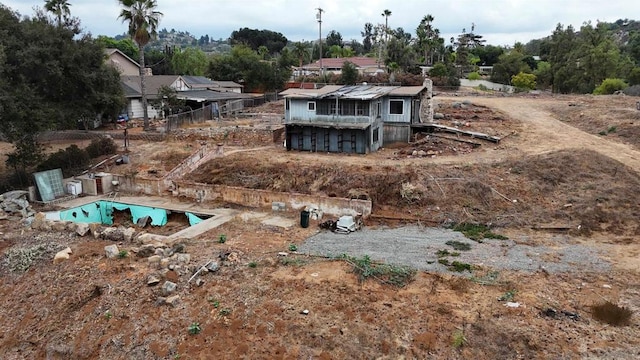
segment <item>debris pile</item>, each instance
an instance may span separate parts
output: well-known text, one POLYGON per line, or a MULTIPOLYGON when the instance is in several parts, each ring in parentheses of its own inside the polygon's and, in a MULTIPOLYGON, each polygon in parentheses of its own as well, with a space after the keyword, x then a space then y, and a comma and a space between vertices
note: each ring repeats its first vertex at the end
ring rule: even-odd
POLYGON ((19 190, 11 191, 0 195, 0 220, 8 219, 9 215, 15 214, 19 214, 23 218, 28 218, 34 215, 34 211, 32 209, 27 199, 28 192, 19 190))

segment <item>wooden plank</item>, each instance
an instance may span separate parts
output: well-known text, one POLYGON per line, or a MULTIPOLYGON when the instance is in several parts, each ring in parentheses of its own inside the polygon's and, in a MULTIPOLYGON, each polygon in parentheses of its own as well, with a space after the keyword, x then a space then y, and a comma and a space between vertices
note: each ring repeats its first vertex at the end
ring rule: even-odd
POLYGON ((480 147, 481 145, 481 143, 476 142, 468 140, 456 138, 430 133, 428 136, 431 136, 448 140, 464 143, 473 145, 475 147, 480 147))
POLYGON ((429 129, 433 131, 439 131, 451 133, 468 136, 480 139, 489 141, 495 143, 499 143, 501 139, 499 137, 491 136, 487 134, 477 132, 461 130, 456 128, 438 124, 422 124, 418 125, 411 125, 415 129, 429 129))

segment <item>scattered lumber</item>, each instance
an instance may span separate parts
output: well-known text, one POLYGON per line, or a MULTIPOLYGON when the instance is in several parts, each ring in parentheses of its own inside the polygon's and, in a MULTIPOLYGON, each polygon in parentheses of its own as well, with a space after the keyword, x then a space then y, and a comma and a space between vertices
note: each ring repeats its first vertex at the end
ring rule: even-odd
POLYGON ((481 143, 476 142, 468 140, 457 138, 446 136, 432 133, 428 135, 431 136, 444 139, 458 142, 463 143, 470 144, 474 147, 480 147, 481 143))
POLYGON ((456 128, 443 125, 435 124, 428 124, 427 127, 432 129, 435 131, 439 131, 451 133, 461 135, 469 136, 473 138, 476 138, 489 141, 495 143, 499 143, 501 139, 499 137, 491 136, 487 134, 477 132, 461 130, 456 128))

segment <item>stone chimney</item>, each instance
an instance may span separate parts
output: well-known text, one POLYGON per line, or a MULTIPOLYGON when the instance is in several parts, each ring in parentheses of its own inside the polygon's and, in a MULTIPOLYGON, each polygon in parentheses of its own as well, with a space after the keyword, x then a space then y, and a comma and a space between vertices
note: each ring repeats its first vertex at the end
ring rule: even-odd
POLYGON ((421 99, 420 112, 419 116, 421 123, 432 123, 434 117, 433 94, 433 85, 432 80, 425 77, 422 85, 427 89, 421 99))

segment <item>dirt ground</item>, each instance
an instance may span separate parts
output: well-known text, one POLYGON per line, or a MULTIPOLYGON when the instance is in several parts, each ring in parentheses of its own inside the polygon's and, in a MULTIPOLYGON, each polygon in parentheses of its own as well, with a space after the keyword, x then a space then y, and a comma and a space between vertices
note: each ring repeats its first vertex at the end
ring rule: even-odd
MULTIPOLYGON (((350 155, 289 152, 275 145, 258 150, 233 153, 206 164, 188 176, 196 181, 261 189, 372 199, 375 214, 364 225, 379 228, 407 224, 437 226, 461 222, 483 223, 509 238, 528 238, 528 245, 562 249, 550 234, 563 233, 571 242, 591 247, 610 263, 613 270, 551 273, 542 269, 532 272, 498 270, 476 263, 468 277, 421 271, 404 288, 381 283, 372 277, 361 282, 350 261, 291 253, 292 248, 319 231, 314 220, 309 228, 278 228, 240 217, 183 244, 192 258, 188 267, 161 273, 133 253, 138 244, 118 243, 130 256, 107 260, 103 248, 111 242, 79 237, 64 232, 37 233, 16 221, 0 220, 0 249, 4 254, 0 275, 0 357, 4 359, 179 359, 240 358, 263 359, 635 359, 640 357, 640 323, 637 317, 640 301, 640 202, 638 197, 640 165, 636 98, 613 96, 549 96, 473 97, 436 97, 445 124, 504 138, 498 145, 477 139, 423 135, 411 144, 391 146, 369 155, 350 155), (594 318, 592 306, 608 300, 635 313, 627 326, 612 326, 594 318), (153 273, 178 284, 179 301, 173 306, 160 303, 160 286, 147 286, 147 276, 153 273), (204 283, 188 282, 193 273, 211 259, 221 262, 220 271, 196 276, 204 283), (52 265, 53 254, 68 245, 74 251, 69 261, 52 265), (17 269, 26 259, 31 263, 26 272, 17 269), (472 103, 462 108, 452 105, 465 99, 472 103), (505 295, 519 307, 506 307, 505 295), (471 140, 482 145, 475 146, 455 139, 471 140)), ((130 148, 133 160, 126 170, 161 175, 194 150, 197 144, 175 141, 164 143, 136 143, 130 148)), ((298 220, 298 213, 279 214, 298 220)))

